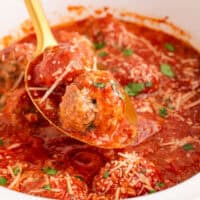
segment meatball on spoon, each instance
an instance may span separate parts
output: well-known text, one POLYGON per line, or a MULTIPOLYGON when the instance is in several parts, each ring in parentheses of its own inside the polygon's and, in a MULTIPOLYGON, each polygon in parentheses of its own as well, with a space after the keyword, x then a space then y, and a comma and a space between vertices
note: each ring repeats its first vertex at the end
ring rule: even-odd
POLYGON ((51 31, 46 18, 44 14, 39 0, 25 0, 25 2, 35 30, 37 39, 37 46, 34 58, 27 66, 25 74, 25 86, 28 94, 34 105, 46 120, 63 133, 75 139, 91 145, 103 148, 122 148, 133 143, 136 138, 136 113, 129 98, 119 84, 108 71, 101 71, 95 68, 95 57, 93 48, 89 40, 84 36, 74 33, 70 33, 66 36, 66 43, 58 44, 51 31))

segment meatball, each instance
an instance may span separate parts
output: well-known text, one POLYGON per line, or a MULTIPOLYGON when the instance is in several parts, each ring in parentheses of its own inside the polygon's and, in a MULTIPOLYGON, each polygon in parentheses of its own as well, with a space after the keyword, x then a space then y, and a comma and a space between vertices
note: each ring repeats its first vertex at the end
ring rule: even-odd
POLYGON ((24 44, 14 44, 0 51, 0 92, 1 94, 6 92, 11 89, 15 89, 18 88, 23 81, 23 77, 25 68, 27 64, 31 59, 34 51, 34 47, 32 44, 26 43, 22 43, 24 44))
POLYGON ((122 85, 126 85, 129 83, 141 83, 148 86, 142 92, 150 92, 154 91, 158 88, 159 76, 159 72, 158 68, 155 64, 157 60, 157 56, 153 46, 146 40, 140 36, 138 36, 128 30, 123 23, 109 15, 95 21, 92 26, 90 31, 91 36, 97 45, 99 44, 104 44, 99 47, 97 46, 98 64, 101 68, 109 70, 114 76, 122 85))
POLYGON ((96 104, 92 102, 92 98, 89 95, 89 91, 87 88, 79 89, 74 83, 66 88, 65 94, 62 99, 63 99, 61 104, 60 105, 60 116, 62 124, 62 126, 66 129, 71 129, 76 131, 85 132, 90 125, 95 119, 95 117, 97 110, 96 104))
POLYGON ((9 123, 16 127, 25 125, 25 123, 29 123, 30 126, 30 124, 38 121, 38 119, 41 119, 40 115, 38 114, 36 110, 33 106, 26 92, 25 88, 20 88, 13 91, 7 93, 5 105, 2 111, 3 111, 4 115, 9 117, 9 123))
POLYGON ((143 84, 144 88, 142 92, 150 92, 154 91, 158 88, 159 78, 159 72, 155 65, 148 64, 147 62, 137 55, 135 54, 127 58, 127 57, 122 54, 109 53, 107 56, 98 59, 98 61, 99 65, 104 66, 109 66, 107 67, 106 67, 121 84, 125 86, 129 84, 130 83, 136 83, 143 84))
POLYGON ((89 71, 79 76, 75 79, 73 83, 66 87, 66 90, 59 107, 60 122, 61 122, 63 128, 69 131, 76 132, 78 137, 86 138, 92 142, 90 143, 98 143, 99 147, 102 144, 110 144, 115 141, 118 143, 125 144, 129 141, 133 140, 133 137, 135 137, 135 133, 133 125, 129 124, 128 120, 124 116, 125 103, 124 98, 124 92, 120 85, 115 81, 110 73, 106 71, 89 71))
MULTIPOLYGON (((130 31, 123 23, 116 19, 111 15, 107 15, 107 16, 100 18, 92 23, 92 26, 90 25, 89 33, 95 42, 100 43, 105 43, 105 48, 108 47, 112 50, 120 52, 124 53, 123 52, 123 50, 128 49, 132 49, 133 53, 136 54, 142 58, 143 58, 152 64, 158 62, 153 62, 156 60, 157 54, 156 50, 150 42, 141 36, 141 34, 138 35, 130 31)), ((126 52, 126 56, 128 56, 130 52, 126 52)))
POLYGON ((137 196, 148 193, 158 191, 160 190, 159 183, 161 183, 161 179, 159 173, 153 163, 150 162, 139 156, 135 152, 129 153, 118 153, 120 158, 107 163, 100 171, 98 175, 94 178, 93 183, 93 191, 100 195, 108 195, 112 194, 114 197, 110 199, 117 199, 137 196))
POLYGON ((73 78, 84 71, 85 67, 92 67, 94 59, 94 54, 92 46, 89 40, 85 36, 81 36, 77 33, 65 33, 65 39, 66 37, 65 43, 60 44, 57 46, 46 49, 43 54, 36 59, 36 62, 32 63, 34 66, 33 71, 33 75, 34 83, 38 85, 51 86, 55 81, 59 77, 64 73, 66 73, 64 80, 70 82, 74 79, 73 78))

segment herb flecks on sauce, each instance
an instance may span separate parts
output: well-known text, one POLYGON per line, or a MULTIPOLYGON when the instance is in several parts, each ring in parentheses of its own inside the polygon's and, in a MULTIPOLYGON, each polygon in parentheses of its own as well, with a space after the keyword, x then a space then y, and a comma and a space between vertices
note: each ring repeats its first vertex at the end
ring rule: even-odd
POLYGON ((99 50, 105 47, 106 46, 105 42, 101 42, 97 43, 94 43, 95 49, 98 50, 99 50))
POLYGON ((0 139, 0 146, 3 146, 4 143, 2 139, 0 139))
POLYGON ((44 189, 48 191, 51 190, 51 185, 49 184, 45 185, 44 184, 43 189, 44 189))
POLYGON ((161 64, 160 69, 160 70, 164 75, 168 77, 173 78, 175 77, 175 74, 172 69, 171 65, 167 64, 161 64))
POLYGON ((126 55, 127 57, 133 55, 134 51, 131 49, 123 49, 122 51, 125 57, 126 55))
POLYGON ((100 51, 98 54, 99 57, 104 57, 108 56, 108 53, 104 51, 100 51))
POLYGON ((150 194, 158 192, 155 190, 150 190, 149 193, 150 194))
POLYGON ((162 182, 157 182, 156 185, 160 187, 164 187, 166 185, 162 182))
POLYGON ((170 43, 165 43, 164 47, 170 52, 174 52, 175 51, 175 47, 170 43))
POLYGON ((159 113, 160 117, 165 118, 168 114, 168 113, 166 108, 163 107, 159 109, 159 113))
POLYGON ((105 179, 109 177, 110 173, 109 171, 105 171, 103 175, 103 179, 104 177, 105 179))
POLYGON ((20 168, 18 167, 16 167, 12 169, 14 175, 17 176, 20 172, 20 168))
POLYGON ((43 167, 43 172, 49 175, 56 175, 58 171, 56 169, 49 167, 45 167, 44 169, 43 167))
POLYGON ((0 177, 0 185, 5 186, 7 183, 7 179, 4 177, 0 177))
POLYGON ((193 144, 189 143, 185 144, 184 143, 183 148, 186 152, 187 151, 193 150, 194 148, 193 144))
POLYGON ((94 86, 98 88, 102 88, 100 89, 105 88, 106 84, 101 82, 97 82, 93 83, 94 86))
POLYGON ((141 93, 144 89, 145 87, 144 83, 129 83, 128 85, 124 87, 126 93, 130 96, 136 96, 141 93))
POLYGON ((151 87, 153 86, 153 83, 149 81, 147 82, 145 82, 145 86, 150 88, 151 87))

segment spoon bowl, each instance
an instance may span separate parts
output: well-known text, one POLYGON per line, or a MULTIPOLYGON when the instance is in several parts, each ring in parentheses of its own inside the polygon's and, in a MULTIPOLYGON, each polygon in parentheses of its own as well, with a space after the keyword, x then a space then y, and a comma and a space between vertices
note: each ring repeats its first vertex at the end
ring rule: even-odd
MULTIPOLYGON (((67 129, 63 128, 61 123, 59 119, 59 106, 63 96, 65 92, 65 87, 61 84, 60 86, 59 84, 64 78, 69 71, 71 69, 78 64, 71 60, 65 68, 65 69, 62 73, 55 81, 52 85, 48 87, 44 86, 38 86, 34 81, 34 70, 38 63, 43 59, 44 53, 49 49, 58 48, 62 48, 62 44, 58 44, 51 31, 49 25, 42 9, 41 4, 39 0, 25 0, 25 3, 30 16, 36 33, 37 41, 37 46, 34 58, 28 65, 25 72, 25 87, 28 94, 32 102, 36 108, 47 121, 53 126, 61 132, 68 136, 88 144, 99 147, 104 148, 121 148, 125 147, 129 145, 133 142, 136 137, 136 125, 137 120, 136 113, 130 100, 123 90, 122 93, 123 93, 124 109, 124 115, 128 122, 133 127, 131 130, 130 137, 125 141, 120 140, 114 141, 113 140, 109 141, 99 140, 97 135, 95 139, 78 132, 77 130, 67 129)), ((86 71, 92 71, 97 69, 87 69, 86 67, 86 71)), ((89 131, 94 135, 96 133, 92 130, 89 131)), ((37 76, 41 76, 38 73, 37 76)))

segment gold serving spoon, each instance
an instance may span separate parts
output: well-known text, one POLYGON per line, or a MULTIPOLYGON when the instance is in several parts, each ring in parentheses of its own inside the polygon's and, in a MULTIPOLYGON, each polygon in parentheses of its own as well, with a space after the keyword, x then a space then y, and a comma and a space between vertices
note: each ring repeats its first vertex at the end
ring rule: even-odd
MULTIPOLYGON (((108 146, 103 144, 100 145, 91 140, 89 141, 83 137, 74 136, 74 134, 62 128, 60 124, 49 118, 47 114, 39 107, 37 101, 36 103, 36 98, 30 88, 33 87, 30 83, 31 73, 32 68, 34 68, 34 62, 38 57, 42 55, 43 51, 47 48, 59 45, 52 33, 42 8, 40 0, 24 0, 28 11, 31 18, 34 29, 36 34, 37 40, 37 45, 35 53, 34 58, 28 65, 26 69, 25 76, 25 87, 28 94, 32 102, 36 108, 47 121, 53 126, 68 136, 69 136, 85 143, 95 146, 105 148, 121 148, 131 144, 120 144, 112 143, 108 146)), ((136 118, 136 113, 130 100, 128 96, 126 94, 124 99, 125 103, 125 115, 128 120, 130 124, 134 125, 136 128, 137 116, 136 118)), ((134 131, 132 135, 136 136, 136 131, 134 131)))

